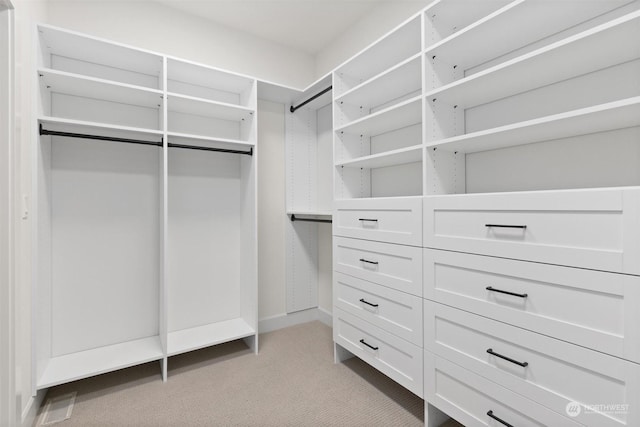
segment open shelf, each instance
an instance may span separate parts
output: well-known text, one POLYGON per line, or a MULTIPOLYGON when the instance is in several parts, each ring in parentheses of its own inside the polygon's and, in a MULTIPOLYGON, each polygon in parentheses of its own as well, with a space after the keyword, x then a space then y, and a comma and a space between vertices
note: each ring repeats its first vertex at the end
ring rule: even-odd
POLYGON ((375 135, 417 124, 422 121, 422 96, 417 96, 401 103, 387 108, 349 123, 336 129, 336 132, 342 132, 352 134, 360 134, 370 136, 375 135))
POLYGON ((90 134, 128 138, 147 138, 151 141, 159 141, 163 135, 163 131, 158 130, 141 128, 126 126, 113 125, 95 122, 43 116, 38 119, 39 123, 45 126, 47 130, 51 130, 65 132, 90 133, 90 134))
POLYGON ((436 147, 450 151, 456 151, 470 153, 570 137, 636 126, 640 126, 640 96, 554 115, 459 136, 428 143, 427 147, 436 147))
POLYGON ((610 2, 585 2, 579 9, 571 2, 556 2, 517 0, 492 13, 429 47, 425 52, 428 56, 436 56, 437 60, 465 69, 473 67, 513 51, 596 16, 624 3, 629 0, 617 0, 610 2), (518 27, 514 27, 513 22, 519 22, 518 27))
POLYGON ((640 39, 640 12, 635 12, 539 49, 485 70, 430 92, 426 96, 431 99, 465 108, 476 106, 519 93, 635 59, 640 58, 640 47, 628 41, 640 39))
POLYGON ((242 338, 255 335, 256 331, 242 318, 228 320, 214 323, 182 330, 171 332, 168 335, 167 348, 167 356, 175 355, 242 338))
POLYGON ((400 165, 408 163, 420 162, 422 159, 422 145, 416 145, 410 147, 384 152, 336 163, 336 166, 341 166, 345 167, 369 169, 400 165))
POLYGON ((163 59, 161 55, 107 41, 44 25, 39 25, 38 30, 43 43, 42 51, 49 55, 64 58, 65 62, 74 61, 70 66, 74 69, 80 67, 90 75, 97 77, 109 75, 117 77, 121 83, 144 80, 149 83, 149 87, 160 88, 160 78, 163 67, 163 59), (152 77, 152 79, 141 77, 142 76, 152 77), (131 76, 135 73, 139 76, 131 76))
POLYGON ((421 90, 421 55, 417 54, 376 76, 362 83, 335 99, 335 102, 342 102, 355 105, 365 105, 370 107, 380 105, 407 94, 421 90))
POLYGON ((48 69, 38 69, 41 81, 50 92, 62 94, 96 99, 157 109, 162 105, 162 91, 96 78, 70 73, 48 69))
POLYGON ((208 117, 225 120, 234 121, 239 121, 250 118, 253 114, 254 110, 249 108, 231 104, 224 103, 188 96, 172 93, 168 93, 168 110, 172 112, 208 117))
POLYGON ((63 383, 80 379, 160 359, 164 357, 159 337, 154 336, 136 340, 93 349, 51 358, 48 363, 44 372, 37 384, 38 389, 50 387, 63 383))

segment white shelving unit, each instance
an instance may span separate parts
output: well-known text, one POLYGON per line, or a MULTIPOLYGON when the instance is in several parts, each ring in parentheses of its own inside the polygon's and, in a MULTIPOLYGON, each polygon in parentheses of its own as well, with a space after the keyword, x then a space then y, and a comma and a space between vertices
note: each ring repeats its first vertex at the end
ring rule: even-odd
POLYGON ((35 390, 155 360, 162 361, 163 379, 167 376, 168 356, 242 338, 257 352, 256 143, 256 79, 238 75, 41 24, 37 78, 40 85, 34 183, 36 202, 34 253, 35 264, 34 351, 35 390))

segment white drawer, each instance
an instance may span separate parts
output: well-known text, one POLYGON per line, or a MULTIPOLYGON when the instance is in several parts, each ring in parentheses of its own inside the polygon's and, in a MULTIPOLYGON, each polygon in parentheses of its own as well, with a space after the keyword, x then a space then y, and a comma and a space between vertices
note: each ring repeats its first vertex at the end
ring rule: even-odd
POLYGON ((336 343, 400 384, 420 397, 423 397, 423 349, 387 332, 357 317, 334 307, 334 319, 333 336, 336 343))
POLYGON ((399 197, 397 198, 356 199, 335 200, 334 205, 335 211, 333 217, 333 235, 348 237, 417 246, 422 246, 422 197, 399 197))
POLYGON ((334 270, 340 272, 418 296, 422 296, 422 248, 339 237, 334 237, 333 255, 334 259, 334 270))
POLYGON ((425 351, 424 357, 425 363, 425 377, 424 381, 425 395, 425 400, 449 415, 467 427, 502 427, 505 425, 488 416, 488 412, 512 426, 523 427, 577 427, 581 425, 568 417, 561 415, 479 376, 457 365, 425 351))
POLYGON ((422 348, 423 336, 423 318, 422 314, 423 300, 419 297, 405 293, 337 272, 334 275, 334 306, 359 317, 422 348))
POLYGON ((635 276, 564 267, 446 251, 424 249, 424 297, 431 300, 478 314, 636 362, 640 362, 640 278, 635 276), (505 294, 498 291, 507 291, 521 296, 505 294))
POLYGON ((628 405, 628 411, 603 413, 585 408, 574 420, 591 427, 636 426, 640 425, 638 402, 640 402, 640 365, 594 351, 430 301, 425 301, 425 349, 524 396, 561 414, 565 414, 566 407, 573 401, 585 405, 628 405))
POLYGON ((640 220, 640 189, 606 189, 442 196, 425 197, 424 247, 450 250, 579 267, 598 270, 640 274, 640 220))

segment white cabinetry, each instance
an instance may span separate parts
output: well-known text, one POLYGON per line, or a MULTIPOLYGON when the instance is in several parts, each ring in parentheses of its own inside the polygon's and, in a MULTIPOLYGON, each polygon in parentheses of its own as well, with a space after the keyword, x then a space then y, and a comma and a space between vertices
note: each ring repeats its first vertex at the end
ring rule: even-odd
POLYGON ((38 99, 38 136, 34 138, 35 165, 34 170, 35 225, 34 234, 35 283, 34 287, 35 387, 39 389, 153 360, 161 360, 166 379, 167 356, 243 337, 257 350, 256 193, 256 80, 41 24, 39 30, 38 99))

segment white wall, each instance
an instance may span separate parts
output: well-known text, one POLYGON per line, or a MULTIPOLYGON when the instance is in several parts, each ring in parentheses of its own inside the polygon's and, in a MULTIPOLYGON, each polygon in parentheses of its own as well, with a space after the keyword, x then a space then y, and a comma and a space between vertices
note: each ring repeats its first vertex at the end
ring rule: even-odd
POLYGON ((316 55, 316 79, 321 77, 357 53, 432 2, 434 0, 393 0, 382 3, 353 25, 349 30, 338 37, 316 55))
POLYGON ((314 78, 314 57, 309 54, 276 44, 234 29, 218 25, 158 3, 147 1, 78 1, 50 0, 48 24, 66 28, 131 45, 249 75, 264 80, 301 88, 309 84, 314 78))

